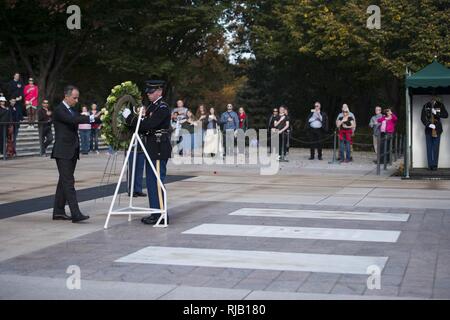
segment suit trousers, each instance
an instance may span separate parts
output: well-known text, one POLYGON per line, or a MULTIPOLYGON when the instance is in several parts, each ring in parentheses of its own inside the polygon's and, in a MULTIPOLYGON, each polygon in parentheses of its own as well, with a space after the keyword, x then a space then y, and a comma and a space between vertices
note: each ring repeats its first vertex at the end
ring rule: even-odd
POLYGON ((322 155, 323 135, 322 128, 310 128, 309 132, 310 144, 310 154, 312 158, 315 156, 315 149, 317 149, 318 157, 322 159, 322 155))
POLYGON ((78 152, 74 152, 76 153, 72 159, 68 159, 56 158, 57 165, 59 174, 59 179, 56 191, 54 205, 53 214, 62 214, 65 212, 64 208, 66 203, 68 203, 72 216, 77 215, 81 213, 79 207, 77 199, 76 192, 74 185, 75 184, 74 173, 76 166, 77 162, 77 158, 78 152))

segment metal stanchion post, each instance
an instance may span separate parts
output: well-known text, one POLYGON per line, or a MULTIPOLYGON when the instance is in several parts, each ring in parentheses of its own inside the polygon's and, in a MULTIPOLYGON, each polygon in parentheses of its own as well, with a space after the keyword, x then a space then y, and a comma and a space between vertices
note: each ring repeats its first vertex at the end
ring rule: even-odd
POLYGON ((2 133, 3 141, 2 139, 3 160, 7 161, 7 151, 6 147, 7 143, 6 129, 6 125, 3 125, 2 128, 2 133))
POLYGON ((387 134, 385 133, 382 138, 383 142, 383 169, 386 170, 387 170, 387 134))
POLYGON ((337 132, 335 129, 334 133, 333 142, 333 156, 331 161, 327 163, 332 164, 339 164, 339 163, 336 158, 336 154, 337 140, 337 132))
POLYGON ((377 175, 380 175, 380 165, 381 149, 381 136, 382 135, 378 134, 377 141, 377 171, 377 175))
POLYGON ((44 154, 43 145, 43 128, 38 124, 39 141, 40 147, 40 155, 42 156, 44 154))
POLYGON ((393 136, 392 134, 388 134, 389 148, 389 165, 392 165, 393 151, 393 136))
POLYGON ((397 161, 398 157, 398 134, 396 133, 394 133, 394 144, 393 149, 394 149, 393 153, 394 157, 394 160, 397 161))
POLYGON ((397 143, 396 141, 397 147, 396 146, 397 151, 397 161, 400 157, 400 136, 402 135, 398 134, 397 135, 397 143))
POLYGON ((401 140, 400 138, 400 146, 399 144, 400 150, 400 155, 402 155, 403 157, 404 153, 404 136, 402 133, 400 136, 401 140))

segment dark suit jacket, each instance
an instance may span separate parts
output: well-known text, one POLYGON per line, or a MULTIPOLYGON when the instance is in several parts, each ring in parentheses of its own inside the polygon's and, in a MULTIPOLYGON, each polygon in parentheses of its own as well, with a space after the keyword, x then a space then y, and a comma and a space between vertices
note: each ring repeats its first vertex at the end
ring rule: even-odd
POLYGON ((71 159, 75 156, 79 159, 79 147, 78 124, 90 123, 89 116, 80 115, 75 109, 73 115, 62 102, 53 110, 53 121, 55 133, 55 141, 52 152, 52 158, 71 159))

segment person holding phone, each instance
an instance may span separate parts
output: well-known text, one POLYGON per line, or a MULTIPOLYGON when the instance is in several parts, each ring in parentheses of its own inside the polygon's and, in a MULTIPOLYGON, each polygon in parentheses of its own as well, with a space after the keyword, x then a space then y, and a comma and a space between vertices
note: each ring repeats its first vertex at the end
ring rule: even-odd
POLYGON ((239 128, 239 117, 235 111, 233 111, 233 107, 232 103, 227 105, 227 110, 220 115, 219 123, 223 128, 223 134, 224 152, 225 152, 224 156, 234 156, 235 135, 236 130, 239 128), (227 133, 230 140, 231 141, 227 141, 227 133))
POLYGON ((385 149, 387 151, 385 157, 387 162, 390 162, 390 153, 389 153, 391 142, 393 138, 393 134, 395 133, 395 127, 398 119, 396 115, 392 111, 390 108, 386 108, 383 112, 383 116, 376 121, 381 124, 380 126, 381 152, 379 153, 383 154, 385 149), (386 148, 385 146, 386 143, 386 148))
POLYGON ((321 110, 321 106, 320 102, 316 102, 307 119, 309 136, 310 140, 310 156, 309 160, 315 160, 315 151, 317 148, 318 160, 322 160, 322 153, 323 139, 324 133, 326 133, 328 129, 328 119, 326 113, 321 110))
POLYGON ((288 115, 286 113, 287 107, 283 105, 279 107, 279 119, 274 122, 275 127, 279 137, 279 158, 280 162, 287 162, 286 158, 287 146, 287 134, 288 134, 287 130, 289 129, 290 123, 290 119, 288 115))
POLYGON ((344 110, 341 115, 336 121, 336 127, 338 128, 339 134, 340 146, 339 148, 340 162, 344 162, 346 163, 352 161, 350 145, 351 145, 353 131, 355 126, 355 120, 350 114, 349 110, 344 110))

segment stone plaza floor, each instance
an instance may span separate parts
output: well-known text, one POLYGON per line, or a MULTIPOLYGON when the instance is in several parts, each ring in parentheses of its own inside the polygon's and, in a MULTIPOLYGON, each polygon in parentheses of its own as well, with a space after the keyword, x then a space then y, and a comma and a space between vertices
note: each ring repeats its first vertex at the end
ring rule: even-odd
MULTIPOLYGON (((309 150, 294 149, 276 175, 261 175, 256 165, 168 165, 169 175, 185 177, 167 184, 170 224, 168 228, 155 228, 142 224, 136 215, 129 223, 126 216, 112 217, 109 230, 102 229, 112 199, 110 195, 80 202, 82 212, 92 217, 87 222, 78 224, 51 220, 51 208, 40 210, 18 215, 1 210, 16 202, 53 195, 57 180, 57 170, 53 159, 37 157, 17 159, 0 163, 0 216, 7 214, 8 218, 0 219, 0 299, 309 299, 450 299, 450 180, 405 180, 391 175, 396 171, 397 163, 377 177, 372 153, 355 152, 353 163, 329 164, 332 152, 326 149, 323 161, 307 161, 309 150), (72 274, 66 273, 70 265, 80 269, 81 289, 69 290, 67 283, 72 274), (368 288, 368 270, 373 267, 380 271, 380 288, 368 288)), ((118 155, 116 167, 105 173, 108 154, 84 156, 79 162, 76 170, 77 190, 115 182, 124 157, 118 155)), ((128 200, 127 194, 121 194, 120 199, 122 207, 128 200)), ((137 198, 136 203, 147 206, 147 198, 137 198)))

